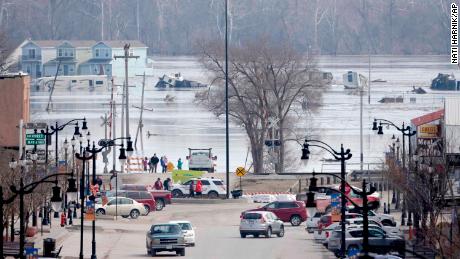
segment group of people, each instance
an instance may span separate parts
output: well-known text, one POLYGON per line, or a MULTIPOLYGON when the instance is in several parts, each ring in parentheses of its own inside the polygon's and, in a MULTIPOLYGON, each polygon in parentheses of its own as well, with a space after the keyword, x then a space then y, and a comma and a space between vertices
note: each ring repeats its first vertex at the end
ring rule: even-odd
MULTIPOLYGON (((143 159, 143 163, 144 171, 149 171, 149 173, 157 173, 157 168, 159 163, 161 167, 161 173, 166 173, 168 168, 168 164, 172 164, 170 166, 174 167, 174 165, 170 162, 169 162, 167 157, 162 155, 159 159, 156 154, 156 152, 149 160, 147 156, 143 159)), ((182 171, 182 167, 183 163, 180 157, 177 162, 177 169, 182 171)))
POLYGON ((169 177, 162 182, 160 178, 157 178, 157 180, 154 184, 155 191, 156 190, 171 190, 172 188, 173 181, 172 183, 172 181, 169 177))

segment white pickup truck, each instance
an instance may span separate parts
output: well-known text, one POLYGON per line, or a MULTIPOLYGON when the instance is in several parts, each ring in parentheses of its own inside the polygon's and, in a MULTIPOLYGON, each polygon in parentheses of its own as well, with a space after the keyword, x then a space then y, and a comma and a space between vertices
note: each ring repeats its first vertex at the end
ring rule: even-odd
POLYGON ((189 154, 187 157, 189 168, 189 170, 204 171, 210 172, 214 172, 216 164, 215 165, 215 160, 217 160, 217 156, 213 156, 212 154, 212 150, 211 148, 205 149, 195 149, 189 148, 189 154))

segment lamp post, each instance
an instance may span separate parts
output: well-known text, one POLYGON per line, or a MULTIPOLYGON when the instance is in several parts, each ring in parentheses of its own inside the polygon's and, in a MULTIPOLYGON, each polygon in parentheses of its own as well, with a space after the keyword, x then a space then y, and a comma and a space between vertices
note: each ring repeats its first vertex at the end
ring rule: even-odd
MULTIPOLYGON (((372 186, 370 187, 369 191, 366 191, 367 187, 366 179, 363 179, 362 186, 362 192, 354 188, 348 183, 343 178, 331 173, 317 173, 313 172, 313 176, 310 179, 309 193, 308 191, 307 196, 306 208, 309 213, 314 213, 316 207, 316 203, 314 200, 314 192, 317 191, 317 180, 315 177, 316 174, 321 175, 329 175, 338 178, 349 186, 352 191, 361 197, 363 201, 363 205, 361 206, 358 205, 343 192, 339 191, 343 197, 344 197, 358 209, 362 210, 363 218, 363 251, 364 255, 358 258, 364 259, 373 258, 368 255, 369 249, 369 227, 368 212, 369 210, 367 196, 375 192, 376 188, 372 186)), ((344 247, 345 243, 345 221, 341 221, 341 233, 342 237, 341 244, 341 257, 344 258, 346 251, 344 247)), ((342 211, 342 216, 344 216, 344 212, 342 211)), ((343 211, 343 205, 342 208, 343 211)))
MULTIPOLYGON (((133 143, 131 139, 131 137, 118 137, 120 138, 110 139, 102 139, 98 141, 98 145, 104 147, 120 146, 120 152, 119 159, 122 170, 127 160, 126 153, 130 156, 132 155, 134 150, 133 147, 133 143), (125 150, 123 143, 122 144, 118 144, 114 143, 118 140, 127 140, 127 147, 125 150)), ((118 181, 117 177, 118 177, 116 172, 114 168, 113 174, 114 172, 115 176, 115 197, 119 196, 118 195, 118 181)), ((118 199, 115 199, 115 219, 117 219, 118 213, 118 199)), ((114 149, 114 153, 115 155, 115 151, 114 149)))
MULTIPOLYGON (((57 186, 57 180, 52 181, 48 180, 49 178, 67 175, 70 174, 52 174, 45 177, 38 181, 30 183, 25 185, 21 175, 19 190, 15 185, 10 186, 10 190, 12 191, 13 195, 7 199, 3 199, 3 190, 0 186, 0 218, 4 217, 3 216, 3 205, 13 203, 17 196, 21 197, 20 198, 19 218, 20 220, 20 233, 19 254, 19 258, 25 259, 24 249, 25 245, 25 237, 24 214, 24 195, 32 193, 36 187, 37 187, 42 183, 53 183, 56 185, 52 188, 53 190, 53 195, 51 201, 53 207, 56 211, 59 210, 62 205, 62 199, 60 196, 60 187, 57 186)), ((0 258, 3 258, 4 254, 3 247, 3 238, 0 238, 0 258)), ((3 233, 3 224, 0 224, 0 233, 3 233)), ((10 166, 16 167, 15 163, 10 162, 10 166)), ((69 181, 69 188, 71 185, 69 181)))
POLYGON ((309 146, 313 146, 318 147, 328 152, 337 160, 341 162, 341 185, 340 189, 341 195, 341 221, 342 225, 341 246, 341 256, 345 258, 345 250, 346 252, 345 243, 345 223, 346 219, 345 217, 346 205, 345 184, 346 171, 345 170, 345 161, 351 159, 352 155, 350 149, 344 149, 343 144, 341 144, 340 153, 327 144, 321 141, 317 140, 311 140, 305 139, 302 150, 302 155, 301 160, 308 160, 310 152, 309 150, 309 146), (310 143, 318 143, 316 144, 308 144, 310 143))
MULTIPOLYGON (((83 124, 81 129, 84 135, 86 133, 88 129, 87 127, 87 123, 85 118, 81 119, 74 119, 67 122, 59 126, 57 121, 55 122, 55 126, 50 126, 51 132, 49 130, 48 125, 45 132, 45 130, 41 130, 41 133, 45 135, 48 140, 48 136, 55 135, 55 165, 57 171, 58 165, 58 143, 59 131, 62 131, 66 126, 71 125, 75 125, 74 137, 75 136, 80 134, 79 132, 78 121, 82 121, 82 125, 83 124)), ((48 150, 48 143, 47 142, 45 146, 46 156, 45 161, 47 164, 48 150)), ((54 219, 59 217, 59 213, 55 211, 54 215, 54 219)))
POLYGON ((84 208, 85 190, 84 185, 85 187, 85 168, 86 162, 92 159, 92 156, 88 156, 86 153, 86 148, 82 148, 82 139, 80 142, 80 149, 84 151, 82 153, 78 153, 75 155, 77 159, 82 160, 82 170, 80 184, 80 200, 81 204, 80 209, 80 248, 79 259, 83 259, 83 238, 84 230, 83 232, 84 224, 84 208))
MULTIPOLYGON (((90 150, 89 145, 86 149, 87 152, 91 153, 92 161, 92 171, 93 169, 92 176, 92 184, 95 185, 96 179, 96 159, 97 153, 101 153, 103 149, 107 147, 108 146, 103 146, 100 148, 96 148, 94 141, 92 147, 90 150)), ((91 259, 95 259, 97 258, 96 254, 96 250, 95 225, 95 220, 93 220, 92 223, 92 252, 91 259)), ((127 154, 131 155, 133 151, 131 138, 129 138, 128 141, 128 147, 130 147, 130 152, 127 154)), ((95 199, 95 195, 91 195, 89 199, 93 201, 94 203, 95 199)))
MULTIPOLYGON (((413 130, 411 126, 405 126, 405 123, 403 122, 401 127, 396 126, 393 122, 385 119, 374 119, 373 124, 372 130, 376 131, 377 129, 379 135, 383 135, 383 125, 391 126, 401 132, 402 136, 402 166, 407 182, 409 179, 407 171, 410 171, 410 169, 406 171, 405 150, 405 137, 408 137, 408 147, 409 165, 410 168, 411 164, 412 157, 411 146, 411 137, 415 135, 417 131, 413 130)), ((402 214, 401 225, 405 225, 406 212, 407 202, 407 194, 404 196, 402 214)), ((399 200, 398 199, 396 205, 399 209, 399 203, 398 205, 399 200)))
MULTIPOLYGON (((82 152, 75 155, 77 159, 82 160, 83 163, 82 174, 80 185, 81 213, 81 228, 80 247, 80 251, 79 258, 83 259, 83 231, 84 217, 85 179, 85 165, 87 161, 92 160, 92 183, 94 184, 96 181, 96 159, 97 153, 101 152, 105 148, 109 146, 116 146, 115 140, 122 139, 127 139, 128 149, 127 148, 128 154, 132 154, 133 152, 132 142, 130 137, 126 138, 120 138, 112 140, 101 140, 97 143, 102 148, 96 148, 94 141, 91 149, 88 145, 86 148, 81 148, 82 152)), ((92 226, 92 250, 91 259, 97 259, 96 251, 95 222, 93 219, 92 226)), ((122 143, 121 146, 119 159, 122 167, 126 161, 126 157, 125 150, 122 143)), ((91 194, 88 200, 95 201, 95 197, 91 194)), ((83 139, 79 139, 82 146, 83 139)), ((88 133, 88 144, 90 140, 88 133)))

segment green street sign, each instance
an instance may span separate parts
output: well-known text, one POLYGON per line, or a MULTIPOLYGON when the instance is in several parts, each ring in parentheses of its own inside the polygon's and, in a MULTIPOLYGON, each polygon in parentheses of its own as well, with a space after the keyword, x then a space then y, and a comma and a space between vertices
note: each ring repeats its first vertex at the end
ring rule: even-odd
POLYGON ((26 145, 43 145, 45 144, 45 140, 43 139, 44 140, 38 139, 40 140, 34 139, 26 139, 26 145))
POLYGON ((40 133, 34 133, 30 134, 26 134, 26 139, 45 139, 45 135, 40 133))

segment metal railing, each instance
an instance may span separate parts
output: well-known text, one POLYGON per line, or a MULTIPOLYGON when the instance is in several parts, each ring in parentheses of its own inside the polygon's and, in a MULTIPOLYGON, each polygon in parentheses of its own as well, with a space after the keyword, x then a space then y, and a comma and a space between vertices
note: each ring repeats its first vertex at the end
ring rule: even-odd
POLYGON ((21 55, 21 60, 24 61, 33 61, 35 60, 40 61, 42 57, 41 55, 33 55, 35 56, 29 55, 21 55))

